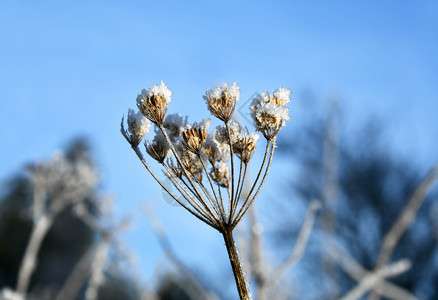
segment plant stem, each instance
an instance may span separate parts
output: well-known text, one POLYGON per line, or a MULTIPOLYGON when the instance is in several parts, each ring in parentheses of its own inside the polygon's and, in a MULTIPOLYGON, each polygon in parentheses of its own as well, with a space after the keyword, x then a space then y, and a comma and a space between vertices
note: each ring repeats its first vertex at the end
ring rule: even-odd
POLYGON ((225 243, 229 257, 235 280, 239 295, 241 300, 247 300, 251 299, 251 297, 243 271, 242 266, 238 254, 233 237, 231 229, 226 228, 220 233, 222 233, 225 243))

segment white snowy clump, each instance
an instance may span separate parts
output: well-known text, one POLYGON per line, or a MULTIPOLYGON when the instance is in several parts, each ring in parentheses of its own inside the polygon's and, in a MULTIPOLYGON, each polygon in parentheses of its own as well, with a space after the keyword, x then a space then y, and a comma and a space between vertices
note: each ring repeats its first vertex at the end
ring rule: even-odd
POLYGON ((154 96, 161 96, 165 99, 167 103, 171 102, 172 91, 170 90, 166 84, 162 81, 161 81, 160 85, 156 84, 154 84, 147 90, 143 89, 140 94, 137 98, 137 102, 141 101, 145 98, 150 98, 154 96))
POLYGON ((206 95, 204 96, 203 97, 207 104, 211 101, 215 99, 221 99, 223 95, 227 95, 232 99, 235 101, 239 101, 240 99, 240 88, 237 84, 237 82, 232 83, 234 84, 229 85, 226 83, 215 88, 216 89, 211 89, 206 91, 206 95))

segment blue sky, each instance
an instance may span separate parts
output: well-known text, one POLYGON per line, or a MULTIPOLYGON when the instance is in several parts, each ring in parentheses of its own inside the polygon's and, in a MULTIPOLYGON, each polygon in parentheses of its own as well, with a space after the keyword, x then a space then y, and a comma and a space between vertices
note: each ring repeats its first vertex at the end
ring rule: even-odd
POLYGON ((434 1, 353 1, 237 1, 233 2, 133 1, 17 1, 3 0, 0 5, 0 178, 5 178, 25 163, 40 158, 46 158, 76 135, 84 135, 90 138, 102 173, 104 189, 117 197, 117 215, 132 213, 139 222, 135 230, 127 235, 128 245, 140 254, 142 272, 149 279, 161 252, 149 228, 137 211, 141 203, 148 200, 168 229, 174 243, 189 262, 214 261, 225 254, 214 250, 222 245, 219 236, 190 218, 184 211, 170 207, 161 198, 159 188, 151 180, 119 133, 120 117, 134 106, 137 92, 163 79, 175 93, 168 111, 189 115, 189 121, 200 120, 208 115, 202 97, 204 91, 223 81, 238 82, 242 91, 242 103, 254 93, 287 85, 293 92, 290 126, 312 118, 313 111, 302 95, 309 89, 322 101, 333 94, 340 95, 348 124, 355 124, 374 113, 388 121, 393 146, 423 167, 437 159, 438 131, 436 116, 438 109, 438 17, 438 3, 434 1))

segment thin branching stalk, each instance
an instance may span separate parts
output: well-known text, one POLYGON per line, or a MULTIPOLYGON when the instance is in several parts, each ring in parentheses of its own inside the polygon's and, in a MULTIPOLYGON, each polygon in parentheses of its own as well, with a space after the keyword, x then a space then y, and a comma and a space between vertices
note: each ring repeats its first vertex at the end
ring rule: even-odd
MULTIPOLYGON (((166 170, 167 170, 170 175, 169 179, 177 190, 192 207, 200 214, 208 220, 211 216, 212 217, 208 211, 203 207, 201 205, 202 202, 200 203, 191 195, 187 191, 181 184, 178 180, 171 172, 169 173, 169 169, 165 166, 166 170)), ((186 187, 190 190, 190 189, 187 185, 183 180, 181 180, 186 187)))
POLYGON ((241 198, 242 191, 244 186, 247 173, 247 163, 244 164, 242 180, 240 187, 240 190, 239 190, 237 195, 236 198, 239 199, 241 198))
POLYGON ((254 98, 250 110, 256 128, 267 140, 266 149, 261 167, 248 195, 243 203, 239 203, 246 177, 248 163, 254 153, 259 135, 244 130, 243 126, 234 121, 230 122, 236 103, 240 98, 240 89, 236 83, 231 85, 225 84, 213 90, 208 90, 204 98, 211 114, 225 123, 210 134, 206 131, 210 125, 210 119, 205 119, 199 123, 188 124, 180 115, 166 116, 168 104, 171 100, 172 93, 162 81, 162 83, 142 92, 137 98, 137 103, 140 113, 129 110, 128 119, 128 129, 125 131, 122 118, 121 132, 148 171, 164 190, 176 201, 198 219, 218 230, 223 236, 229 256, 240 298, 250 299, 249 290, 242 269, 233 238, 232 231, 245 214, 259 193, 269 172, 275 146, 275 136, 289 119, 287 105, 290 101, 291 90, 282 87, 270 94, 266 92, 254 98), (150 128, 152 122, 159 130, 150 147, 146 146, 146 152, 161 163, 172 183, 188 203, 187 205, 173 194, 157 177, 146 162, 138 146, 150 128), (173 160, 169 158, 167 167, 163 160, 172 152, 178 166, 173 166, 173 160), (221 188, 227 188, 228 198, 228 207, 226 207, 221 188), (241 160, 238 171, 235 167, 234 154, 241 160), (204 157, 212 164, 212 172, 208 172, 204 157), (203 172, 209 184, 204 185, 203 172), (217 193, 213 181, 217 184, 217 193), (187 183, 183 177, 187 178, 187 183))
MULTIPOLYGON (((244 161, 240 160, 239 173, 237 184, 236 191, 234 198, 234 206, 237 207, 239 199, 238 196, 240 189, 241 186, 240 186, 242 178, 243 162, 244 161)), ((243 187, 243 182, 242 185, 243 187)))
MULTIPOLYGON (((200 159, 204 172, 205 172, 212 191, 214 196, 215 201, 216 203, 217 213, 223 221, 224 219, 225 221, 225 214, 223 213, 224 209, 225 208, 221 207, 221 202, 223 203, 223 201, 220 201, 219 200, 214 188, 210 175, 205 165, 205 164, 200 155, 198 155, 199 160, 200 159)), ((199 184, 202 186, 202 183, 199 184)))
POLYGON ((162 124, 158 126, 160 127, 159 128, 163 134, 175 158, 183 171, 185 176, 186 176, 189 181, 190 184, 200 199, 202 198, 202 196, 196 185, 191 177, 189 173, 184 166, 171 140, 166 130, 162 124))
POLYGON ((211 206, 215 212, 217 217, 220 219, 221 219, 220 210, 215 201, 209 192, 203 184, 204 183, 200 182, 198 184, 201 189, 208 200, 211 206))
POLYGON ((219 228, 219 224, 217 219, 213 218, 213 216, 211 216, 211 220, 209 217, 208 219, 194 211, 189 207, 186 205, 167 188, 158 178, 153 172, 150 168, 149 166, 144 159, 143 156, 138 147, 133 147, 133 149, 147 170, 155 180, 172 198, 193 215, 197 218, 201 220, 201 221, 214 228, 219 228))
POLYGON ((272 141, 272 143, 266 168, 264 175, 256 192, 252 199, 248 201, 248 197, 247 200, 241 208, 239 212, 236 216, 234 223, 233 221, 233 226, 236 226, 244 216, 250 207, 253 202, 257 197, 263 186, 265 182, 267 175, 269 172, 272 161, 274 151, 275 147, 275 137, 272 141))
POLYGON ((251 198, 251 195, 254 190, 261 175, 263 171, 265 163, 266 163, 269 152, 270 153, 269 148, 271 145, 271 141, 268 141, 266 147, 262 163, 259 170, 255 180, 247 195, 246 194, 246 198, 238 214, 238 216, 246 205, 247 205, 251 198))
POLYGON ((232 217, 231 217, 233 214, 235 209, 236 209, 234 205, 234 197, 233 199, 234 193, 234 181, 235 177, 234 164, 234 160, 233 145, 231 137, 230 130, 228 123, 229 122, 225 122, 226 129, 227 131, 228 141, 230 149, 231 171, 231 190, 230 194, 231 196, 229 200, 229 216, 230 216, 229 220, 230 224, 232 221, 232 217))

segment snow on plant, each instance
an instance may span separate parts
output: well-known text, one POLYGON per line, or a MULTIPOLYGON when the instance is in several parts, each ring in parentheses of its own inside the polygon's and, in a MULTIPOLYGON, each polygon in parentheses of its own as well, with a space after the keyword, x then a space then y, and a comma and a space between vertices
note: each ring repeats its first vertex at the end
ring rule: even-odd
POLYGON ((260 192, 270 168, 276 143, 276 136, 289 119, 289 112, 287 105, 290 101, 291 90, 284 88, 279 88, 271 93, 265 92, 253 99, 250 109, 255 129, 263 135, 266 141, 263 159, 254 182, 247 184, 247 169, 257 147, 258 135, 232 119, 236 104, 240 99, 240 89, 236 82, 230 85, 226 83, 213 89, 207 90, 203 97, 211 114, 224 123, 209 132, 210 118, 200 122, 188 123, 187 119, 177 114, 167 115, 167 109, 171 99, 172 93, 164 82, 159 85, 155 84, 147 90, 143 90, 137 97, 137 104, 140 114, 129 110, 127 131, 122 117, 121 132, 145 167, 162 188, 176 201, 198 219, 222 233, 225 242, 239 293, 241 299, 250 299, 249 287, 245 278, 233 238, 232 231, 242 219, 260 192), (146 153, 164 168, 164 172, 183 199, 167 188, 151 169, 139 147, 140 143, 143 139, 146 153), (150 122, 155 125, 155 135, 152 141, 144 137, 150 129, 150 122), (244 185, 251 187, 247 193, 242 193, 244 185))

